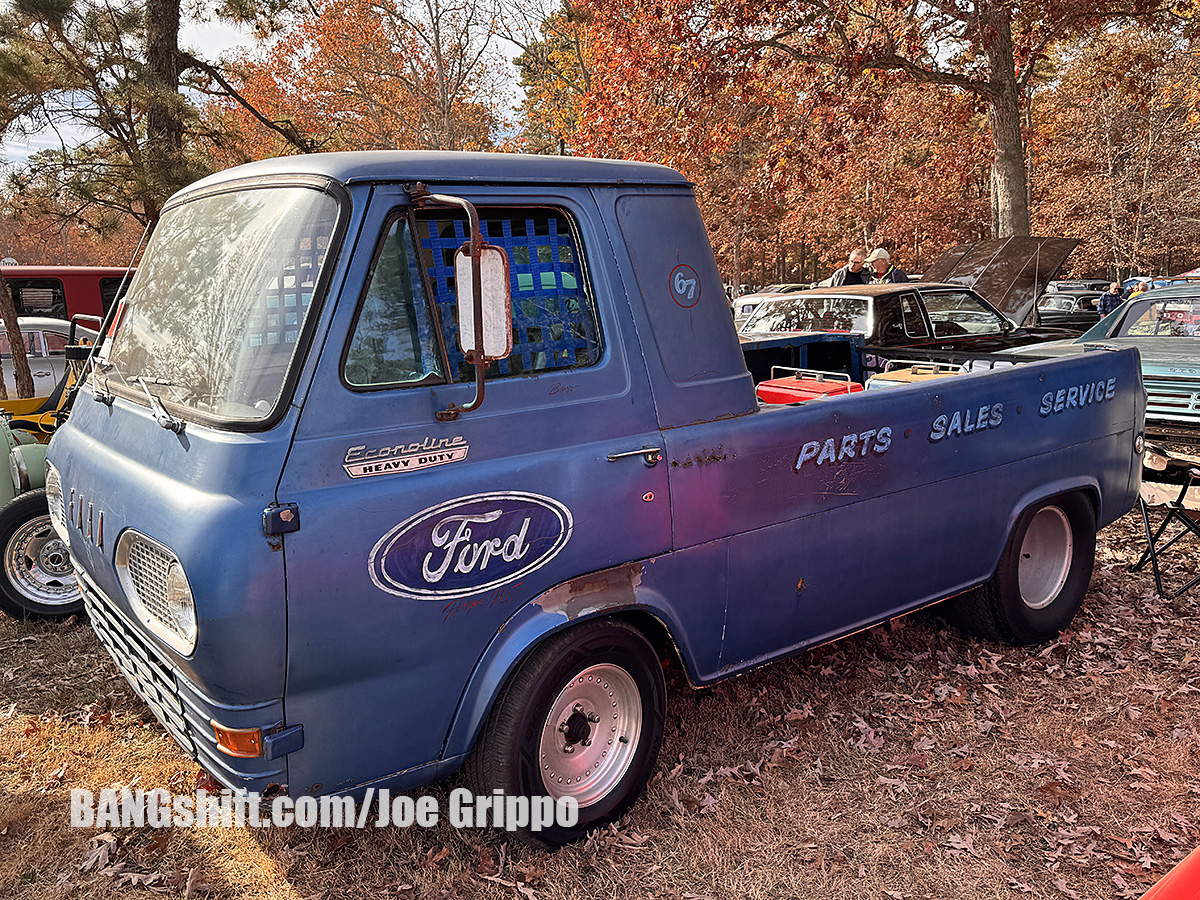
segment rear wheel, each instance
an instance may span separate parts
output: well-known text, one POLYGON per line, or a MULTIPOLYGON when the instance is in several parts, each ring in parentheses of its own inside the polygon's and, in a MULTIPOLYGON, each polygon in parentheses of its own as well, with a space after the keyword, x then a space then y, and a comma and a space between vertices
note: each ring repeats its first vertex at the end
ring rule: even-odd
POLYGON ((1089 501, 1080 494, 1066 494, 1041 502, 1024 511, 1015 524, 993 578, 979 589, 947 600, 947 614, 954 624, 981 637, 1014 645, 1029 645, 1045 642, 1057 636, 1072 620, 1083 601, 1093 568, 1095 545, 1095 514, 1089 501))
POLYGON ((666 695, 662 669, 655 651, 637 629, 619 620, 592 621, 553 636, 535 649, 512 677, 495 704, 466 768, 477 794, 500 789, 508 796, 572 798, 578 803, 578 822, 572 826, 555 825, 538 831, 518 827, 516 837, 532 846, 555 847, 582 837, 593 828, 615 820, 628 809, 644 789, 655 764, 662 738, 666 695))
POLYGON ((39 489, 22 494, 0 509, 0 551, 3 555, 0 570, 0 610, 19 619, 60 619, 81 612, 83 605, 66 546, 51 527, 45 489, 39 489))

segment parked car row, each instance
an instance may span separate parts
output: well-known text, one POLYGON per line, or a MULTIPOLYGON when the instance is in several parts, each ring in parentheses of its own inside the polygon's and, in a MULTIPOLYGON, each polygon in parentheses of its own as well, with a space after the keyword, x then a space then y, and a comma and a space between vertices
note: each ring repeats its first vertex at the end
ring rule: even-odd
POLYGON ((1074 333, 1063 328, 1020 325, 1033 311, 1034 303, 1077 242, 1046 238, 1012 238, 998 241, 983 241, 951 248, 918 282, 822 288, 764 298, 739 330, 742 341, 757 341, 781 335, 815 330, 863 334, 868 347, 905 347, 988 353, 1028 344, 1072 337, 1074 333), (987 300, 976 287, 986 290, 987 300))

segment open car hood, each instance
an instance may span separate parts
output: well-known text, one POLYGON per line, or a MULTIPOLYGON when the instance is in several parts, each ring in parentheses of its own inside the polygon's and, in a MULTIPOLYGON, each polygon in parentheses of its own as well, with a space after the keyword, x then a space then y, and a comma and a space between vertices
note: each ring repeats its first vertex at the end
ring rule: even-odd
POLYGON ((928 283, 938 282, 958 284, 972 288, 1018 324, 1023 324, 1049 282, 1054 279, 1066 258, 1079 242, 1074 239, 1038 237, 1011 237, 957 245, 947 249, 937 261, 924 272, 920 281, 928 283))

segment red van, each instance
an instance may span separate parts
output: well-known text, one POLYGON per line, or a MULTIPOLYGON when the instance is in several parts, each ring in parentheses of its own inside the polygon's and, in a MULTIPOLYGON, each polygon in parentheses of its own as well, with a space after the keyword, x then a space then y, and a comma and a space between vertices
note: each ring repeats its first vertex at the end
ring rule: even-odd
POLYGON ((44 316, 67 319, 76 314, 103 316, 114 301, 123 295, 134 272, 120 267, 16 265, 0 267, 0 272, 12 295, 18 316, 44 316))

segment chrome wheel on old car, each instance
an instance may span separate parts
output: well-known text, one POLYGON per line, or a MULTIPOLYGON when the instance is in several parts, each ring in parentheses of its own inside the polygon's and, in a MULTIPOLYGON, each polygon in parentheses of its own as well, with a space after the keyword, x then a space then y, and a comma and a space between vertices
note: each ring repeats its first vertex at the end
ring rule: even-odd
POLYGON ((0 548, 3 554, 3 564, 0 568, 0 610, 20 619, 59 619, 81 612, 83 605, 66 546, 51 525, 45 491, 37 490, 20 495, 0 510, 0 548))

